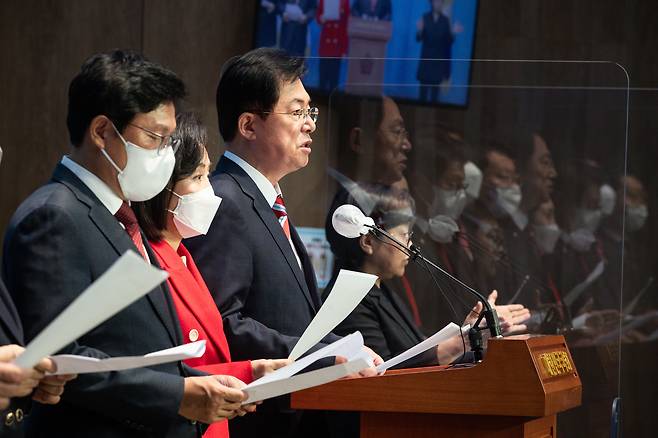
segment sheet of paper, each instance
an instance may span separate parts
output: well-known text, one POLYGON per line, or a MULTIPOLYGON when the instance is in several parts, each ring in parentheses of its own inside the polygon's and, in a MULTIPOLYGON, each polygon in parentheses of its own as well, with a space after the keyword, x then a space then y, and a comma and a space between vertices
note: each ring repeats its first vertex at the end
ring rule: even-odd
POLYGON ((249 386, 266 383, 289 378, 318 360, 328 357, 340 355, 344 357, 349 361, 361 357, 362 352, 367 355, 363 349, 363 338, 360 332, 355 332, 300 359, 290 364, 264 376, 248 385, 249 386))
POLYGON ((332 20, 340 20, 340 0, 325 0, 323 4, 323 17, 325 21, 332 20))
POLYGON ((84 356, 70 355, 57 355, 50 357, 57 365, 57 372, 51 374, 78 374, 100 372, 116 371, 144 367, 193 358, 201 357, 205 353, 206 343, 205 339, 197 342, 190 343, 140 356, 131 356, 107 358, 101 359, 84 356))
POLYGON ((42 358, 52 354, 86 333, 111 317, 149 292, 168 277, 167 273, 148 264, 135 251, 127 251, 102 275, 81 294, 38 335, 29 343, 26 349, 14 362, 19 366, 25 368, 31 368, 42 358))
POLYGON ((384 372, 390 368, 399 364, 431 348, 432 348, 454 336, 461 334, 465 334, 470 329, 470 325, 466 325, 461 328, 455 323, 450 323, 438 332, 416 345, 379 365, 376 370, 380 373, 384 372))
POLYGON ((363 358, 359 358, 354 360, 295 376, 288 379, 274 381, 260 385, 250 386, 243 390, 248 394, 248 398, 243 404, 251 403, 259 401, 324 384, 344 377, 350 374, 358 372, 370 366, 367 360, 363 358))
POLYGON ((595 281, 602 275, 604 271, 605 265, 604 261, 600 261, 592 271, 583 282, 577 285, 564 297, 563 301, 567 306, 571 306, 584 291, 595 281))
POLYGON ((350 314, 370 290, 378 277, 370 274, 346 270, 341 270, 330 294, 293 349, 289 358, 295 360, 300 357, 327 335, 350 314))

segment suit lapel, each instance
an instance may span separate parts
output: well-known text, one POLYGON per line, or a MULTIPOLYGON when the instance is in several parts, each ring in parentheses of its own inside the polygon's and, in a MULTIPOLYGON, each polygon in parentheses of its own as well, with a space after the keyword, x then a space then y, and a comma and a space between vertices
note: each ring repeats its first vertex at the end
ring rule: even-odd
MULTIPOLYGON (((238 165, 226 157, 222 157, 217 167, 217 172, 225 173, 231 176, 241 188, 244 193, 251 198, 254 210, 266 227, 271 235, 292 272, 304 296, 311 308, 315 310, 316 307, 304 277, 304 274, 300 268, 291 246, 284 233, 282 228, 264 197, 256 185, 246 172, 238 165)), ((291 225, 291 233, 293 229, 291 225)))
POLYGON ((24 336, 18 313, 8 292, 1 279, 0 280, 0 326, 4 327, 7 334, 12 341, 22 346, 24 342, 24 336))
MULTIPOLYGON (((135 251, 139 254, 132 240, 117 220, 83 182, 62 164, 58 164, 52 179, 67 186, 76 196, 78 200, 89 207, 89 218, 103 235, 114 249, 119 257, 129 250, 135 251)), ((175 345, 179 345, 180 334, 174 314, 171 310, 169 292, 165 282, 146 295, 147 299, 158 317, 167 330, 171 340, 175 345)), ((146 238, 142 233, 142 238, 151 262, 155 267, 160 268, 155 257, 148 244, 146 238)))
POLYGON ((294 226, 290 222, 291 238, 296 250, 302 265, 303 273, 306 285, 315 307, 317 311, 321 306, 320 298, 317 291, 317 287, 314 270, 310 259, 303 243, 294 226))
POLYGON ((379 307, 386 312, 402 329, 399 333, 404 333, 408 338, 412 340, 414 344, 419 342, 422 338, 418 339, 419 335, 413 328, 411 321, 404 317, 404 310, 399 308, 394 301, 393 292, 389 290, 384 286, 382 284, 381 294, 379 298, 379 307))
MULTIPOLYGON (((151 249, 156 253, 163 266, 170 274, 168 281, 172 294, 176 293, 179 299, 196 319, 199 325, 203 327, 206 334, 212 341, 213 345, 227 346, 227 340, 219 336, 221 325, 221 318, 208 290, 190 255, 186 255, 187 261, 187 268, 182 262, 179 254, 164 241, 153 245, 151 249), (220 327, 210 325, 219 320, 220 327), (217 311, 217 318, 212 314, 217 311), (205 294, 208 300, 203 300, 205 294)), ((228 352, 227 348, 222 353, 228 352)))
MULTIPOLYGON (((161 322, 165 326, 174 345, 178 345, 182 344, 182 335, 180 330, 180 326, 167 283, 166 281, 148 294, 147 298, 161 322)), ((158 268, 161 268, 153 251, 148 242, 146 237, 142 232, 142 239, 152 265, 158 268)))

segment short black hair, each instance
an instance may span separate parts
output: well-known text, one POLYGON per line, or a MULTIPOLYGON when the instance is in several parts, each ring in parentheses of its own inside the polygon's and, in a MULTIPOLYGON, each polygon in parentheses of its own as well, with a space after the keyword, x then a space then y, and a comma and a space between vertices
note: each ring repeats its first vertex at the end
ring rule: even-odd
POLYGON ((445 173, 453 162, 463 166, 466 162, 466 152, 470 146, 464 140, 462 136, 458 132, 445 128, 439 128, 434 138, 435 146, 433 150, 434 154, 433 161, 434 165, 432 169, 437 178, 445 173))
POLYGON ((236 137, 238 119, 242 113, 250 111, 259 112, 260 117, 267 118, 262 112, 272 110, 279 98, 281 85, 286 82, 291 83, 305 75, 306 69, 303 59, 291 56, 282 50, 271 48, 259 48, 242 55, 231 58, 224 64, 216 93, 216 104, 220 133, 226 143, 232 141, 236 137))
POLYGON ((167 211, 172 195, 171 191, 177 182, 193 174, 202 162, 207 141, 207 131, 196 114, 192 112, 184 112, 176 116, 177 127, 172 137, 181 141, 175 155, 176 159, 172 175, 164 190, 151 199, 143 202, 133 202, 132 206, 140 226, 150 241, 160 241, 167 224, 167 211))
POLYGON ((110 52, 95 54, 85 61, 80 71, 70 83, 67 122, 71 145, 79 146, 93 118, 99 115, 105 115, 113 122, 119 132, 123 132, 126 125, 139 113, 146 113, 155 109, 161 104, 168 102, 178 103, 185 95, 185 87, 181 79, 173 72, 160 65, 150 62, 139 54, 129 51, 115 50, 110 52))
MULTIPOLYGON (((388 230, 404 224, 413 225, 415 217, 415 203, 408 191, 394 188, 390 186, 376 183, 363 183, 359 186, 372 198, 374 205, 371 212, 367 214, 381 228, 388 230)), ((358 238, 348 238, 339 234, 334 230, 331 219, 335 211, 340 205, 351 204, 363 209, 349 193, 347 197, 338 194, 330 210, 325 225, 325 232, 332 251, 336 257, 335 272, 339 269, 361 270, 365 258, 365 254, 360 246, 358 238)))
POLYGON ((514 161, 516 166, 516 161, 517 161, 515 152, 508 144, 493 138, 485 138, 482 142, 482 148, 476 159, 476 164, 483 173, 489 167, 489 154, 494 152, 502 155, 514 161))

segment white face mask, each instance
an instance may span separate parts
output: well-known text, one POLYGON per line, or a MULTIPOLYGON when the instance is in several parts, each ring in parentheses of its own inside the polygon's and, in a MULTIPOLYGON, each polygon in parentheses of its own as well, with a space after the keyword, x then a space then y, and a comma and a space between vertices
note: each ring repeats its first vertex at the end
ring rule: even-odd
POLYGON ((563 239, 574 249, 579 252, 585 252, 589 250, 591 246, 596 240, 594 235, 589 229, 580 228, 568 234, 563 234, 563 239))
POLYGON ((642 204, 637 206, 626 206, 625 210, 626 222, 625 226, 627 231, 630 232, 638 231, 640 229, 644 226, 649 215, 648 210, 646 205, 642 204))
POLYGON ((500 187, 496 188, 496 201, 497 207, 505 213, 510 215, 517 211, 520 205, 522 198, 522 194, 520 186, 517 183, 509 187, 500 187))
POLYGON ((172 147, 167 147, 161 153, 156 149, 145 149, 125 140, 114 126, 115 130, 125 146, 127 157, 127 163, 124 169, 120 169, 103 148, 101 152, 118 172, 118 181, 124 196, 128 200, 137 202, 149 200, 162 191, 171 177, 175 164, 175 156, 172 147))
POLYGON ((474 200, 478 198, 480 194, 480 191, 483 178, 483 175, 480 169, 472 162, 468 161, 464 166, 465 180, 466 189, 465 190, 469 200, 474 200))
POLYGON ((440 215, 433 217, 428 220, 428 233, 430 237, 433 240, 440 243, 450 243, 453 239, 454 234, 458 232, 459 228, 456 222, 451 217, 440 215))
POLYGON ((447 216, 455 220, 459 219, 467 203, 467 197, 464 190, 453 190, 449 191, 441 189, 437 187, 433 187, 434 193, 434 197, 429 212, 431 216, 442 215, 447 216))
POLYGON ((600 204, 601 210, 604 215, 609 216, 614 210, 616 202, 616 192, 609 184, 605 184, 600 187, 600 204))
POLYGON ((181 195, 171 191, 173 195, 179 198, 178 204, 174 210, 167 210, 173 214, 173 220, 177 230, 184 239, 206 234, 214 218, 222 200, 223 199, 215 195, 212 186, 210 185, 203 189, 189 194, 181 195))
POLYGON ((599 226, 602 216, 602 211, 599 209, 586 209, 580 208, 576 210, 576 218, 575 227, 576 229, 581 228, 588 230, 592 233, 596 232, 599 226))
POLYGON ((561 230, 557 224, 552 224, 548 225, 534 225, 533 229, 535 240, 537 244, 542 251, 547 254, 552 254, 559 238, 561 234, 561 230))

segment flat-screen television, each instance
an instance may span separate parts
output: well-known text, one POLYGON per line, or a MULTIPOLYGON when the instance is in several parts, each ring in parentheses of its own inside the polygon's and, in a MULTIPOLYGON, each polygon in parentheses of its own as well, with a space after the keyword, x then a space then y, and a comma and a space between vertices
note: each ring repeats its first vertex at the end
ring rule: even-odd
POLYGON ((468 99, 468 86, 470 81, 473 50, 478 6, 478 0, 258 0, 255 33, 255 47, 278 47, 293 55, 306 57, 308 72, 304 78, 304 85, 316 93, 329 94, 335 90, 350 91, 376 90, 393 97, 427 103, 466 106, 468 99), (361 84, 361 89, 353 84, 361 84))

